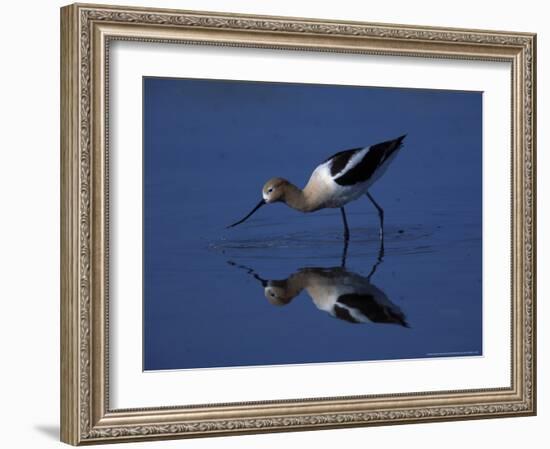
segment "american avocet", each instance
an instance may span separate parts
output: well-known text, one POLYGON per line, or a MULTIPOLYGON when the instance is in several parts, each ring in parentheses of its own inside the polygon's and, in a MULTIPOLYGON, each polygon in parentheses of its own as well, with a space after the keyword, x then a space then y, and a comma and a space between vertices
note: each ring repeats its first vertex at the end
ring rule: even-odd
POLYGON ((374 199, 368 190, 376 180, 380 178, 398 152, 406 135, 397 138, 366 147, 352 149, 339 152, 328 158, 314 170, 306 186, 300 189, 285 179, 277 177, 269 180, 263 187, 261 200, 250 213, 240 220, 228 226, 228 229, 245 221, 263 205, 278 202, 282 202, 294 209, 304 212, 311 212, 326 208, 340 208, 342 218, 344 226, 344 235, 346 242, 349 238, 349 230, 344 206, 348 203, 357 199, 362 195, 366 195, 378 211, 380 226, 380 238, 383 239, 383 228, 384 212, 382 208, 374 199))
POLYGON ((318 309, 327 313, 336 318, 352 323, 364 323, 371 322, 378 323, 395 324, 405 327, 409 327, 405 315, 397 305, 391 302, 384 292, 370 282, 370 278, 374 272, 376 265, 367 277, 349 271, 342 267, 328 268, 309 267, 300 269, 286 279, 280 280, 267 280, 262 278, 251 269, 231 262, 231 264, 245 269, 259 281, 264 289, 264 295, 272 305, 280 306, 287 305, 305 289, 318 309))

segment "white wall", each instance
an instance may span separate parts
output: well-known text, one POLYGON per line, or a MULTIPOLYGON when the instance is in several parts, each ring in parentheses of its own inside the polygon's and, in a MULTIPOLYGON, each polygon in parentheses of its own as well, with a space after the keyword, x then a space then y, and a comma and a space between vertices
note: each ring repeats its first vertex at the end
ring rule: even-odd
MULTIPOLYGON (((1 295, 3 308, 1 316, 2 367, 0 385, 3 447, 58 447, 59 377, 59 281, 59 194, 59 11, 62 1, 26 1, 2 4, 2 62, 0 92, 1 135, 0 156, 0 202, 2 209, 0 228, 1 295)), ((549 332, 542 322, 550 311, 545 302, 548 240, 542 229, 548 229, 550 216, 542 205, 548 204, 549 178, 541 177, 549 170, 548 135, 544 126, 539 126, 539 181, 539 286, 539 417, 522 418, 293 433, 153 443, 147 443, 147 447, 230 448, 331 445, 354 447, 372 446, 450 448, 488 444, 505 448, 524 446, 547 434, 544 422, 549 420, 548 363, 547 347, 549 332)), ((539 124, 549 122, 547 73, 550 32, 546 30, 548 14, 542 3, 534 0, 486 2, 466 0, 451 2, 417 0, 409 1, 365 2, 342 0, 321 3, 302 0, 218 0, 142 1, 134 0, 133 5, 371 21, 526 31, 538 32, 539 124)))

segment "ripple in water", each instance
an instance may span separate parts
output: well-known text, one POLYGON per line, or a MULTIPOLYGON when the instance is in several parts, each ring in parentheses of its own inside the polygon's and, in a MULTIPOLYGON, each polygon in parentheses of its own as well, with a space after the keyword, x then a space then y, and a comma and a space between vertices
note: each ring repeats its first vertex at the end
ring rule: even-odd
MULTIPOLYGON (((252 237, 232 239, 223 238, 210 242, 208 246, 209 250, 238 257, 246 257, 259 258, 263 257, 287 259, 302 257, 313 259, 337 256, 341 253, 344 243, 341 232, 334 230, 326 231, 304 231, 259 235, 252 237)), ((405 230, 398 228, 386 227, 384 243, 386 255, 392 254, 409 255, 434 252, 434 230, 429 230, 420 226, 413 226, 405 230)), ((355 257, 359 256, 376 254, 379 247, 378 229, 373 227, 354 228, 349 243, 350 255, 355 257)))

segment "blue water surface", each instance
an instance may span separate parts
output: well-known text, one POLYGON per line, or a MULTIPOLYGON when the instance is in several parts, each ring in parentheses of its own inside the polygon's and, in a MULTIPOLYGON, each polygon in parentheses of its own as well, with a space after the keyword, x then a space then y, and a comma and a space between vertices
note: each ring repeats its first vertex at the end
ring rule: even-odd
POLYGON ((144 78, 144 370, 154 370, 482 355, 482 93, 476 92, 156 78, 144 78), (384 176, 371 189, 371 194, 385 210, 385 252, 379 261, 378 214, 366 196, 346 206, 351 235, 343 272, 366 279, 405 315, 408 326, 382 322, 352 323, 319 309, 305 289, 286 305, 272 305, 263 293, 268 281, 282 281, 306 268, 331 269, 339 273, 344 245, 340 212, 335 208, 304 215, 281 204, 265 206, 243 224, 229 230, 224 227, 246 215, 260 199, 264 181, 278 175, 304 187, 313 168, 336 151, 369 145, 396 137, 407 133, 404 146, 384 176))

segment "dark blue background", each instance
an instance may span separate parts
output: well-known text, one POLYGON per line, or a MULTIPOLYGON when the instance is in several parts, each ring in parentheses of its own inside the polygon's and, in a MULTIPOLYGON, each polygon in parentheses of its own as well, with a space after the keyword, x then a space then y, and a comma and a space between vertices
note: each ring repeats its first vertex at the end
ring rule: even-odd
MULTIPOLYGON (((181 79, 144 78, 144 366, 145 370, 413 358, 455 353, 482 354, 481 248, 482 200, 482 93, 472 92, 181 79), (411 328, 372 323, 355 325, 334 318, 317 309, 305 291, 286 307, 270 306, 257 279, 227 262, 245 265, 267 279, 284 279, 303 266, 330 267, 339 265, 343 242, 341 218, 336 208, 303 215, 280 204, 264 207, 246 223, 226 231, 225 226, 245 215, 259 201, 263 182, 274 176, 283 176, 303 188, 315 166, 338 150, 374 144, 407 133, 404 147, 384 176, 370 190, 386 213, 386 256, 371 281, 405 312, 411 328)), ((376 260, 378 223, 374 208, 365 197, 347 206, 351 235, 347 269, 366 276, 376 260)))

